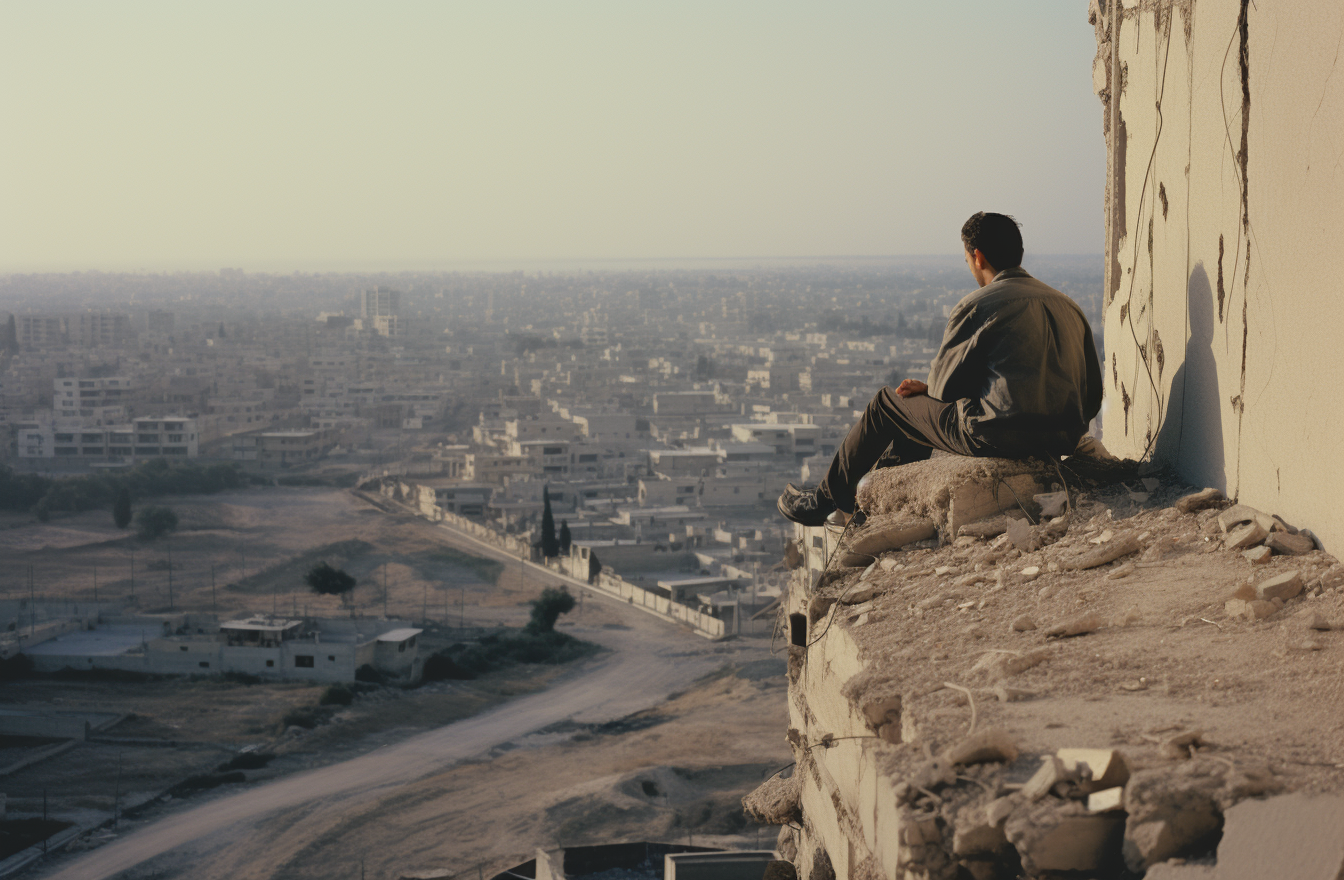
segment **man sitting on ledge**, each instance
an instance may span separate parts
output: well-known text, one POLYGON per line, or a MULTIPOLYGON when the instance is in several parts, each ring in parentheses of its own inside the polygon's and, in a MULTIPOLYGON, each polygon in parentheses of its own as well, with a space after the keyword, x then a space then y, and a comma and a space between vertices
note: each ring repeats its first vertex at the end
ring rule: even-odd
POLYGON ((979 212, 967 220, 961 231, 966 261, 980 288, 960 301, 950 316, 941 345, 931 365, 927 383, 907 378, 896 388, 883 387, 869 403, 861 420, 851 428, 818 488, 787 487, 776 504, 783 517, 806 526, 821 526, 835 510, 844 522, 854 513, 858 481, 883 457, 898 464, 928 459, 935 449, 966 456, 1020 459, 1072 454, 1101 406, 1102 392, 1100 365, 1091 330, 1080 308, 1071 299, 1031 276, 1021 266, 1023 244, 1017 222, 1007 215, 979 212))

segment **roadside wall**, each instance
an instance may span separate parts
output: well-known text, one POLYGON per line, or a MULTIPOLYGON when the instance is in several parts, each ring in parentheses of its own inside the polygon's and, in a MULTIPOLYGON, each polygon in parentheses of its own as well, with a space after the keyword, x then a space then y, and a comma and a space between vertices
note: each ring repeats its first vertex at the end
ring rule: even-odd
MULTIPOLYGON (((688 624, 700 635, 715 639, 724 637, 727 631, 723 621, 649 592, 604 570, 589 588, 623 600, 666 619, 688 624)), ((429 519, 476 538, 511 555, 527 560, 532 559, 532 548, 529 541, 502 534, 482 524, 453 513, 436 508, 433 515, 426 514, 417 510, 429 519)), ((547 563, 547 567, 562 575, 587 582, 586 569, 581 575, 573 573, 567 557, 547 563)), ((394 500, 395 487, 389 484, 380 491, 384 497, 394 500)))
POLYGON ((1150 452, 1196 484, 1219 487, 1229 495, 1315 532, 1328 551, 1344 545, 1344 471, 1326 463, 1344 435, 1344 365, 1334 351, 1344 329, 1344 304, 1334 263, 1344 237, 1344 178, 1339 159, 1344 137, 1344 72, 1337 70, 1344 9, 1336 0, 1252 4, 1249 0, 1092 0, 1090 14, 1099 44, 1093 71, 1108 148, 1104 439, 1114 453, 1136 458, 1150 452))

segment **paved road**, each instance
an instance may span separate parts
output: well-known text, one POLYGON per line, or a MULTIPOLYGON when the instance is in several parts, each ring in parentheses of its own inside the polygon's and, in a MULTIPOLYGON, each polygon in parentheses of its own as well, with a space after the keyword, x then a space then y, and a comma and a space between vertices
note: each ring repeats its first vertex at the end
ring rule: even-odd
POLYGON ((545 691, 522 697, 481 714, 338 764, 289 776, 164 817, 117 840, 57 866, 47 880, 103 880, 149 860, 208 839, 217 844, 221 836, 247 846, 247 829, 286 809, 334 797, 347 801, 385 793, 555 722, 570 719, 585 722, 610 720, 651 706, 725 662, 724 648, 614 601, 629 629, 566 629, 612 649, 611 653, 587 662, 578 673, 545 691))

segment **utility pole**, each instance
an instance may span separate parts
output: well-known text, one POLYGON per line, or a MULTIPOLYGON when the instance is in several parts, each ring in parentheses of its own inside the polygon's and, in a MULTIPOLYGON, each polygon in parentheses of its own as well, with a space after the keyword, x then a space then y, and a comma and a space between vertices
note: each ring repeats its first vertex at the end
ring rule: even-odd
POLYGON ((170 611, 172 611, 174 606, 173 595, 173 584, 172 575, 173 567, 171 555, 171 547, 166 545, 165 547, 168 559, 168 592, 170 611))

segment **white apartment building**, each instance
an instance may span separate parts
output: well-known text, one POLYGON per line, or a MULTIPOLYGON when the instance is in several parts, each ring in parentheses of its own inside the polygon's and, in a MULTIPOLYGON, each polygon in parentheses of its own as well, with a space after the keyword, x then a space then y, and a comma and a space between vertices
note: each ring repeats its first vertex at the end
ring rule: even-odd
POLYGON ((136 418, 128 425, 69 428, 46 425, 19 428, 18 447, 19 457, 128 463, 151 458, 195 458, 198 454, 199 435, 196 418, 168 416, 136 418))
POLYGON ((91 378, 59 378, 54 380, 53 415, 58 419, 90 426, 124 424, 127 418, 127 405, 134 387, 132 379, 124 376, 91 378))

